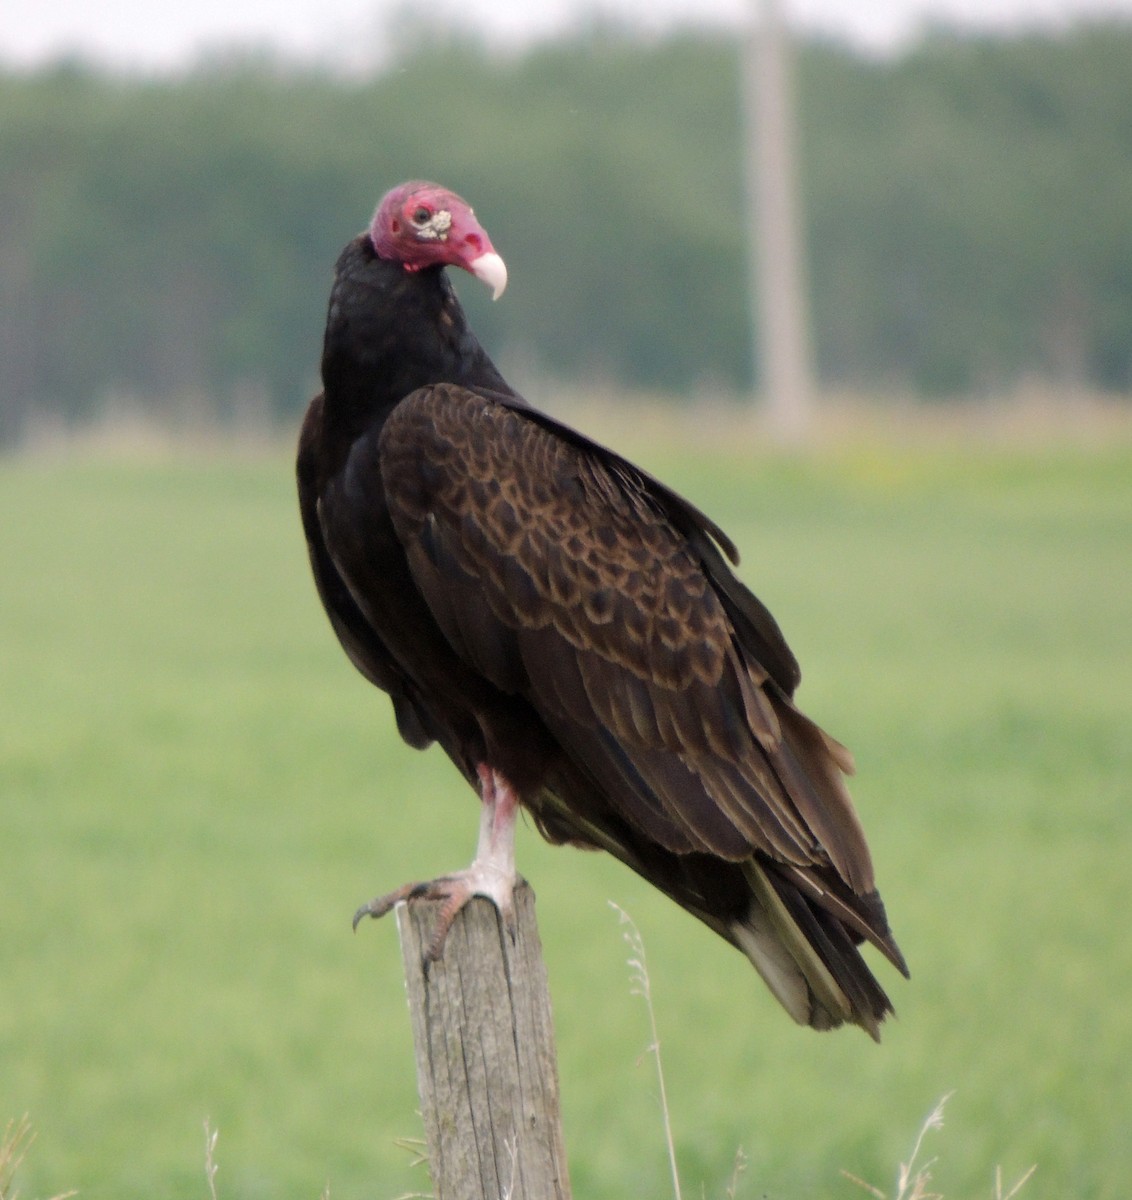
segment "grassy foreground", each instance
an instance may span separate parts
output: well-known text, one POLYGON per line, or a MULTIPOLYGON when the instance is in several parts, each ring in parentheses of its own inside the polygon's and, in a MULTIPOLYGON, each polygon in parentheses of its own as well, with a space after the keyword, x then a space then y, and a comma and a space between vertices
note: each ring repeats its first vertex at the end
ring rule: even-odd
MULTIPOLYGON (((950 1199, 991 1195, 995 1164, 1008 1180, 1039 1164, 1025 1195, 1094 1200, 1127 1196, 1132 1175, 1132 1030, 1128 876, 1132 839, 1132 451, 850 448, 785 459, 657 450, 648 461, 718 518, 744 549, 744 575, 779 617, 804 666, 803 706, 857 753, 856 791, 892 920, 914 974, 908 985, 881 967, 900 1013, 878 1048, 856 1031, 821 1037, 790 1025, 741 958, 613 863, 520 836, 520 865, 535 887, 555 1004, 572 1176, 577 1200, 670 1195, 642 1004, 632 996, 613 899, 634 917, 646 940, 685 1194, 723 1197, 738 1146, 750 1160, 738 1197, 862 1197, 841 1168, 891 1191, 894 1167, 935 1101, 954 1088, 946 1129, 933 1135, 934 1185, 950 1199)), ((14 461, 0 471, 0 1124, 28 1112, 39 1135, 19 1176, 26 1200, 76 1188, 86 1200, 206 1200, 204 1119, 216 1130, 219 1200, 272 1197, 386 1200, 429 1187, 398 1138, 419 1136, 408 1022, 393 926, 348 927, 355 904, 402 880, 464 863, 475 839, 476 803, 438 753, 420 756, 396 741, 386 701, 355 674, 335 645, 309 583, 286 460, 274 457, 14 461)))

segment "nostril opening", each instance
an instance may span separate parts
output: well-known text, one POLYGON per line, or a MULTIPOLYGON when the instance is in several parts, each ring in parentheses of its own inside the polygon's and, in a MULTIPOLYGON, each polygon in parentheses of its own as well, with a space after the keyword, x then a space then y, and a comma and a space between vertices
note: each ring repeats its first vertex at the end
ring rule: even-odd
POLYGON ((465 241, 474 251, 478 253, 482 251, 482 239, 477 233, 471 233, 466 236, 465 241))

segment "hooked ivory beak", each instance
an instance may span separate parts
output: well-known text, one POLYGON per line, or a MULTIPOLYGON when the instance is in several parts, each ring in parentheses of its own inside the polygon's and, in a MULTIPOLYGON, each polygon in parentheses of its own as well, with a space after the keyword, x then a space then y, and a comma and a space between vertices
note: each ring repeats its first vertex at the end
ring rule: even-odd
POLYGON ((508 278, 506 265, 498 254, 493 252, 484 254, 468 263, 468 270, 492 289, 492 299, 497 300, 502 294, 506 287, 508 278))

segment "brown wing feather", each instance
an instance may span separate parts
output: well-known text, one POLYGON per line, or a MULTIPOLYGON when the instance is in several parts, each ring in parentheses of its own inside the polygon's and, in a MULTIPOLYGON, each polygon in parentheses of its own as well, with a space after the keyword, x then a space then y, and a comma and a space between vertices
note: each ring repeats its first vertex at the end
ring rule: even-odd
POLYGON ((720 551, 736 566, 739 561, 738 550, 724 532, 706 515, 661 481, 607 447, 559 420, 533 408, 517 395, 477 389, 486 397, 505 407, 519 411, 528 419, 602 463, 606 471, 619 478, 632 491, 647 493, 652 503, 662 510, 674 528, 687 538, 723 602, 740 638, 783 692, 791 696, 801 680, 799 667, 776 621, 767 609, 729 570, 720 551))
POLYGON ((503 690, 525 694, 581 753, 592 752, 615 774, 636 797, 626 802, 670 829, 661 844, 686 845, 738 860, 756 849, 798 867, 831 865, 854 889, 871 890, 871 865, 836 764, 826 764, 817 736, 746 648, 702 558, 647 487, 600 456, 469 390, 442 384, 415 392, 393 411, 381 436, 380 457, 391 516, 408 553, 414 577, 445 634, 461 655, 503 690))

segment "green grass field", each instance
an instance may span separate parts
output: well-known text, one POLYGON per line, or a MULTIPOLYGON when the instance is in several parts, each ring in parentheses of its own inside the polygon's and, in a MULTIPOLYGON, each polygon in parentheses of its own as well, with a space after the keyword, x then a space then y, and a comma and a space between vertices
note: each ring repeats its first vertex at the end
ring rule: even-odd
MULTIPOLYGON (((857 753, 856 789, 891 918, 913 971, 910 984, 878 965, 900 1013, 878 1048, 857 1030, 819 1036, 791 1025, 742 958, 612 862, 520 835, 520 867, 535 886, 554 1002, 575 1200, 671 1196, 641 1000, 631 995, 613 899, 633 915, 646 940, 685 1195, 722 1200, 738 1146, 750 1159, 739 1198, 863 1197, 842 1168, 888 1191, 923 1116, 952 1089, 945 1130, 929 1135, 935 1187, 951 1200, 992 1196, 996 1163, 1009 1180, 1038 1163, 1025 1197, 1123 1200, 1132 1190, 1132 936, 1127 885, 1132 855, 1132 454, 1127 441, 1104 448, 851 448, 783 458, 652 447, 647 461, 719 519, 744 549, 743 574, 777 615, 804 665, 801 705, 857 753)), ((379 890, 468 861, 475 838, 476 802, 438 752, 420 756, 397 742, 386 700, 356 675, 336 645, 310 585, 284 456, 85 457, 7 462, 0 470, 0 1124, 27 1111, 38 1134, 19 1179, 26 1200, 77 1187, 84 1200, 207 1200, 203 1120, 218 1128, 219 1200, 271 1197, 386 1200, 430 1186, 398 1139, 419 1135, 408 1019, 393 925, 349 929, 354 906, 379 890)))

